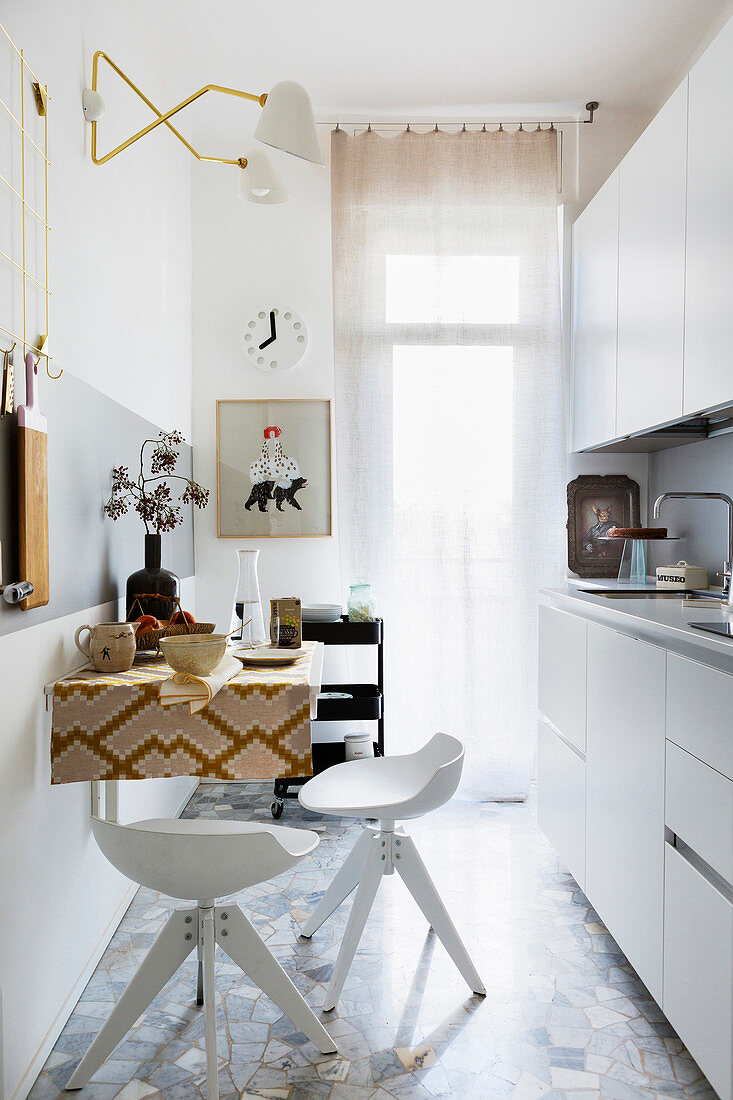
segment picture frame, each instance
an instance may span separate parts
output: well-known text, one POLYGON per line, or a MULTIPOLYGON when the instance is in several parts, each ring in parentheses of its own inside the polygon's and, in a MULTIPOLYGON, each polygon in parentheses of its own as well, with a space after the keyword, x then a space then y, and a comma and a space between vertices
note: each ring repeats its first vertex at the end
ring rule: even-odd
POLYGON ((216 402, 217 494, 217 534, 220 539, 328 537, 332 535, 332 461, 333 451, 331 403, 329 399, 292 398, 256 399, 223 399, 216 402))
POLYGON ((609 475, 580 475, 567 484, 567 504, 568 566, 570 571, 583 578, 606 578, 617 577, 624 543, 623 539, 605 541, 603 537, 610 527, 638 527, 640 523, 640 492, 638 483, 626 475, 613 474, 609 475))

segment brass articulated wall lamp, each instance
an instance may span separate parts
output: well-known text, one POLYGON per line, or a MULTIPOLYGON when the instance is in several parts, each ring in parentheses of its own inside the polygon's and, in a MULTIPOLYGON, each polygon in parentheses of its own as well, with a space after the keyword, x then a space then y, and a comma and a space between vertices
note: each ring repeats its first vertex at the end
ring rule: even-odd
POLYGON ((279 203, 287 200, 289 195, 269 157, 263 150, 254 148, 244 156, 233 159, 201 155, 169 120, 210 91, 253 101, 260 105, 262 113, 254 134, 257 140, 315 164, 323 165, 311 102, 307 92, 300 84, 287 81, 276 84, 269 93, 259 95, 213 84, 206 85, 166 112, 161 112, 116 63, 102 51, 97 51, 93 57, 92 86, 83 92, 82 100, 85 117, 92 127, 91 153, 93 164, 102 165, 160 126, 165 125, 197 160, 238 166, 242 171, 240 179, 240 196, 248 201, 263 203, 279 203), (97 128, 105 110, 104 100, 98 90, 99 60, 104 60, 150 109, 157 118, 101 157, 97 151, 97 128))

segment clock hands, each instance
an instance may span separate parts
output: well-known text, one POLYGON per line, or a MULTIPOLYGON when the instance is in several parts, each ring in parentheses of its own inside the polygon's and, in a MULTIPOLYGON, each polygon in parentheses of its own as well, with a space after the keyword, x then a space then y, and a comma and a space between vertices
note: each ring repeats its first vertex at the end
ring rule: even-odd
POLYGON ((273 310, 270 310, 269 317, 270 315, 270 326, 271 334, 269 338, 259 345, 259 350, 263 350, 273 342, 276 338, 276 334, 275 315, 273 310))

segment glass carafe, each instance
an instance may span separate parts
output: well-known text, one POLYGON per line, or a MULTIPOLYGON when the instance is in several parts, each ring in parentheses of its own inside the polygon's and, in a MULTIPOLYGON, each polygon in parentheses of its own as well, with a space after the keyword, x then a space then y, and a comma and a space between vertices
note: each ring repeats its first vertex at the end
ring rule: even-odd
POLYGON ((266 639, 257 572, 257 566, 260 550, 237 550, 238 562, 238 576, 231 629, 237 631, 233 637, 233 641, 241 641, 242 645, 252 646, 266 643, 266 639))

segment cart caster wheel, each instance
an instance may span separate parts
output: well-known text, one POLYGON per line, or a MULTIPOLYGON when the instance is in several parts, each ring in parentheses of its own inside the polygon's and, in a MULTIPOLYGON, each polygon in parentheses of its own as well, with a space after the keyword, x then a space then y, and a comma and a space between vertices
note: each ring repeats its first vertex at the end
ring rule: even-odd
POLYGON ((271 804, 270 808, 272 817, 277 820, 282 817, 284 809, 284 802, 280 799, 276 799, 271 804))

